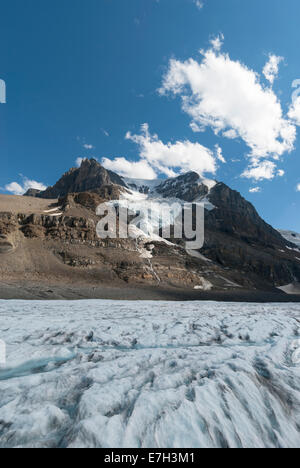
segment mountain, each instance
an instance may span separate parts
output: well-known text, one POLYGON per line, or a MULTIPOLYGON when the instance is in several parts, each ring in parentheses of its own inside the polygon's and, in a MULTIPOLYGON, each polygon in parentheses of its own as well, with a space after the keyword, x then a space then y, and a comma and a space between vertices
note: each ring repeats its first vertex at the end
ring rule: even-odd
POLYGON ((50 187, 43 191, 36 194, 37 198, 53 199, 62 197, 70 193, 75 193, 91 191, 96 191, 106 186, 113 185, 125 186, 123 180, 115 173, 107 170, 103 167, 94 159, 84 159, 79 168, 72 168, 60 178, 58 182, 52 187, 50 187))
MULTIPOLYGON (((245 280, 257 275, 263 282, 267 281, 275 285, 292 283, 300 277, 300 252, 296 251, 297 238, 292 233, 287 239, 265 222, 259 215, 253 205, 243 198, 240 194, 223 183, 201 178, 196 172, 190 172, 184 175, 161 182, 157 182, 148 187, 142 182, 143 192, 148 194, 155 193, 166 199, 175 198, 189 202, 203 201, 206 208, 205 215, 205 244, 201 252, 206 257, 216 263, 232 270, 239 270, 243 276, 245 280)), ((138 189, 140 184, 136 181, 134 186, 138 189)))
POLYGON ((206 179, 193 172, 165 180, 150 181, 124 178, 102 167, 95 159, 83 161, 79 168, 73 168, 62 176, 56 184, 42 192, 31 191, 24 197, 0 196, 0 284, 23 284, 24 291, 32 290, 33 286, 47 297, 59 287, 63 298, 67 291, 73 290, 71 297, 112 297, 106 291, 112 288, 125 291, 122 297, 143 298, 148 297, 171 298, 175 297, 204 298, 226 297, 242 299, 244 292, 251 301, 273 293, 277 301, 286 296, 279 288, 300 282, 300 253, 295 244, 264 222, 253 206, 236 191, 221 182, 206 179), (95 228, 100 218, 96 215, 96 207, 101 203, 113 200, 115 205, 127 199, 142 207, 149 203, 158 205, 162 202, 200 203, 205 205, 205 242, 202 249, 195 251, 186 251, 184 240, 171 237, 167 240, 140 232, 138 238, 120 239, 98 239, 95 228))

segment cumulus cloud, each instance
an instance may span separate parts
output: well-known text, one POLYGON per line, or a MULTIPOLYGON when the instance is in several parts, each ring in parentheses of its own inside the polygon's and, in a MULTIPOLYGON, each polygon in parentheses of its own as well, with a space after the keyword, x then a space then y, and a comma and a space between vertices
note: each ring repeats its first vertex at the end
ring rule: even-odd
POLYGON ((251 193, 259 193, 261 192, 261 188, 259 187, 252 187, 254 188, 250 188, 249 191, 251 193))
POLYGON ((159 139, 158 135, 150 133, 148 123, 141 126, 141 133, 138 135, 132 135, 129 131, 125 138, 132 141, 138 145, 140 158, 145 161, 154 169, 156 173, 161 173, 169 177, 189 171, 195 171, 200 174, 209 173, 214 174, 217 168, 216 159, 214 152, 199 143, 190 142, 189 140, 164 143, 159 139))
POLYGON ((5 191, 6 191, 14 195, 22 195, 27 192, 30 188, 39 190, 41 191, 46 190, 47 186, 46 187, 43 183, 28 179, 27 177, 23 177, 23 181, 21 183, 15 182, 10 183, 5 186, 5 191))
POLYGON ((296 190, 298 192, 300 192, 300 182, 298 185, 297 183, 296 190))
POLYGON ((222 149, 217 144, 214 151, 210 150, 199 143, 194 143, 188 140, 165 143, 159 139, 158 135, 150 133, 148 124, 142 124, 140 134, 127 133, 125 138, 133 142, 138 146, 139 152, 139 161, 129 161, 122 157, 118 157, 114 159, 103 158, 102 163, 105 167, 127 177, 150 179, 155 179, 161 174, 170 177, 174 177, 178 175, 189 171, 193 171, 197 172, 201 175, 208 174, 215 174, 217 167, 217 161, 226 162, 222 154, 222 149))
POLYGON ((274 162, 270 161, 260 161, 246 169, 243 173, 242 176, 250 179, 254 179, 259 181, 265 179, 270 180, 274 178, 275 177, 276 169, 276 165, 274 162))
POLYGON ((215 145, 216 155, 217 159, 223 163, 226 163, 226 161, 223 155, 222 149, 219 145, 215 145))
POLYGON ((300 96, 298 96, 293 102, 290 107, 289 109, 288 116, 297 126, 300 126, 300 96))
POLYGON ((210 42, 212 46, 212 48, 216 51, 220 51, 222 47, 224 39, 224 35, 223 34, 219 34, 219 35, 213 38, 210 42))
POLYGON ((259 181, 264 180, 262 179, 272 180, 275 176, 282 177, 285 175, 285 171, 281 169, 279 170, 276 169, 276 165, 274 162, 265 160, 263 161, 259 161, 248 168, 243 172, 242 176, 247 178, 252 179, 259 181))
POLYGON ((87 150, 91 150, 95 148, 93 145, 89 144, 85 144, 84 143, 83 148, 87 150))
POLYGON ((265 65, 263 69, 263 73, 266 79, 273 85, 274 82, 278 75, 279 71, 279 66, 280 64, 284 59, 285 58, 271 54, 270 53, 268 62, 265 65))
MULTIPOLYGON (((185 61, 171 59, 160 90, 161 95, 170 94, 181 98, 182 108, 192 119, 191 128, 195 131, 212 128, 215 133, 229 139, 242 139, 249 148, 250 167, 243 173, 244 177, 265 178, 270 179, 274 177, 276 170, 275 164, 269 159, 278 160, 284 153, 293 151, 296 137, 296 126, 291 120, 292 109, 289 116, 285 117, 279 100, 271 87, 263 86, 260 81, 260 76, 241 62, 231 59, 229 55, 220 51, 223 39, 221 35, 207 51, 201 51, 203 57, 198 61, 191 58, 185 61)), ((280 65, 279 57, 271 59, 269 66, 265 70, 271 80, 276 77, 276 69, 275 64, 280 65)))
POLYGON ((102 158, 102 165, 107 169, 115 172, 124 177, 151 180, 155 179, 157 177, 156 173, 149 164, 145 160, 141 160, 136 162, 130 161, 122 157, 120 157, 113 160, 106 158, 102 158))

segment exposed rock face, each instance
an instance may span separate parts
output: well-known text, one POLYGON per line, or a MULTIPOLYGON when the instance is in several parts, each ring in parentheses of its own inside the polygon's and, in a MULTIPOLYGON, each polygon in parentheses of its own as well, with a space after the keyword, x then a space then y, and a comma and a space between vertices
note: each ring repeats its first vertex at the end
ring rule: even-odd
MULTIPOLYGON (((202 197, 205 197, 209 192, 209 186, 204 180, 200 178, 198 174, 194 172, 190 172, 186 174, 175 178, 169 179, 163 182, 156 188, 156 192, 163 196, 165 198, 177 198, 183 200, 187 202, 191 202, 202 197)), ((214 182, 210 181, 213 186, 214 182)))
POLYGON ((63 175, 61 179, 52 187, 47 188, 45 192, 40 192, 37 196, 41 198, 45 198, 50 199, 62 197, 70 193, 74 193, 92 191, 98 190, 106 186, 114 184, 121 186, 125 185, 121 177, 110 171, 108 171, 103 167, 94 159, 89 160, 85 159, 79 168, 73 168, 63 175))
POLYGON ((202 253, 214 261, 228 268, 239 269, 244 275, 255 274, 266 280, 278 285, 291 283, 300 277, 300 263, 294 246, 282 237, 280 233, 262 220, 253 206, 238 193, 220 182, 210 190, 209 199, 216 209, 206 212, 205 243, 202 253))
MULTIPOLYGON (((75 198, 84 202, 85 207, 90 194, 78 194, 78 198, 70 195, 68 199, 72 199, 72 206, 66 209, 66 213, 58 218, 47 215, 10 215, 0 214, 0 233, 4 232, 8 234, 0 234, 0 281, 28 279, 60 284, 82 282, 90 286, 127 284, 156 286, 165 285, 193 289, 202 286, 205 281, 218 285, 222 291, 228 289, 227 277, 230 277, 231 284, 238 280, 238 272, 225 273, 216 265, 211 265, 207 269, 207 262, 194 260, 179 246, 170 246, 156 241, 148 245, 146 241, 131 239, 98 239, 96 232, 97 219, 92 210, 89 217, 76 217, 68 215, 69 210, 78 208, 75 198), (18 250, 10 240, 13 238, 18 240, 18 250), (143 255, 144 251, 152 252, 149 258, 143 255)), ((243 282, 244 286, 251 287, 252 283, 247 280, 243 282)))
POLYGON ((147 187, 147 181, 128 181, 105 169, 95 160, 85 160, 79 169, 71 169, 52 187, 37 194, 38 198, 54 199, 44 214, 38 213, 26 214, 0 213, 0 251, 2 263, 0 273, 16 270, 20 276, 25 270, 31 274, 50 274, 55 277, 59 272, 66 277, 73 272, 74 278, 84 278, 86 282, 101 281, 159 285, 164 284, 197 289, 213 288, 223 290, 237 288, 268 290, 300 280, 300 253, 292 243, 282 237, 279 232, 263 221, 253 206, 238 193, 222 183, 206 180, 193 172, 163 181, 152 181, 147 187), (98 205, 109 200, 118 200, 121 194, 131 189, 153 197, 179 199, 190 203, 204 201, 213 207, 205 211, 205 243, 200 252, 186 252, 180 240, 172 239, 173 245, 160 242, 130 239, 114 239, 98 240, 96 232, 97 217, 95 213, 98 205), (19 244, 21 251, 15 252, 19 244))
POLYGON ((207 227, 213 230, 233 235, 249 243, 253 242, 259 245, 265 246, 276 245, 279 247, 285 247, 287 243, 278 232, 265 222, 261 218, 252 204, 245 200, 238 192, 231 189, 223 183, 217 183, 211 190, 209 196, 209 200, 216 208, 208 213, 207 218, 207 227))
POLYGON ((267 281, 276 286, 291 283, 300 279, 300 252, 295 251, 296 246, 282 237, 280 233, 262 220, 251 203, 245 200, 241 195, 224 184, 202 179, 197 173, 191 172, 184 175, 164 181, 156 187, 155 191, 164 198, 177 198, 189 202, 205 200, 214 208, 205 211, 205 244, 200 253, 217 264, 230 269, 239 270, 243 276, 256 275, 263 281, 267 281))
POLYGON ((41 190, 30 188, 24 195, 24 196, 31 197, 38 197, 38 196, 41 192, 41 190))

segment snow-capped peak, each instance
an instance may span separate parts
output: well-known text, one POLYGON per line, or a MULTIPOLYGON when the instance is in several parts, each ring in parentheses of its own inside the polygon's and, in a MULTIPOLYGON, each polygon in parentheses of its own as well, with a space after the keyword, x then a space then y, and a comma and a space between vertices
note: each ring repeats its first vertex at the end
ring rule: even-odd
POLYGON ((195 199, 199 200, 199 197, 207 197, 212 189, 214 188, 217 183, 216 181, 201 177, 200 175, 195 172, 190 172, 176 177, 165 179, 148 180, 125 178, 123 180, 128 188, 133 191, 148 194, 159 194, 166 198, 175 198, 184 199, 184 201, 188 195, 189 201, 193 201, 195 199))
POLYGON ((163 181, 163 179, 156 179, 152 180, 142 179, 127 178, 123 177, 122 179, 129 189, 143 193, 149 193, 155 190, 156 187, 160 185, 163 181))

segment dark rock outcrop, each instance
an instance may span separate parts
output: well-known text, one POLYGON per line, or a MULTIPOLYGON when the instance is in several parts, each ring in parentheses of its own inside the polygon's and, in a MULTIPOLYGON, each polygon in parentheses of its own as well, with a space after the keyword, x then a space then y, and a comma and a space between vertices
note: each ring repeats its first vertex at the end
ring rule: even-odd
POLYGON ((206 220, 206 229, 222 233, 231 235, 250 244, 260 245, 264 247, 269 246, 283 248, 288 245, 293 246, 283 238, 280 233, 265 222, 259 215, 253 205, 242 197, 239 192, 233 190, 223 183, 218 183, 211 190, 208 197, 210 202, 216 207, 207 213, 206 220))
POLYGON ((37 189, 31 188, 29 189, 28 189, 26 193, 22 196, 33 197, 38 197, 41 192, 42 191, 37 189))
POLYGON ((208 186, 204 183, 197 173, 193 172, 188 173, 175 178, 168 179, 164 181, 156 188, 156 192, 165 198, 177 198, 183 200, 187 202, 191 202, 202 197, 204 197, 208 194, 209 190, 208 186))
POLYGON ((59 181, 52 187, 47 188, 45 191, 41 192, 37 195, 40 198, 53 199, 63 197, 70 193, 77 193, 82 192, 97 191, 105 186, 114 185, 125 186, 123 179, 113 172, 107 170, 94 159, 89 160, 85 158, 79 168, 73 168, 63 175, 59 181))
POLYGON ((231 189, 223 183, 219 183, 209 191, 208 199, 216 208, 206 212, 205 221, 205 245, 201 252, 210 259, 227 268, 240 270, 244 275, 255 274, 277 286, 291 283, 296 280, 300 280, 300 265, 294 245, 282 237, 278 231, 274 229, 261 218, 252 204, 245 200, 238 192, 231 189))

